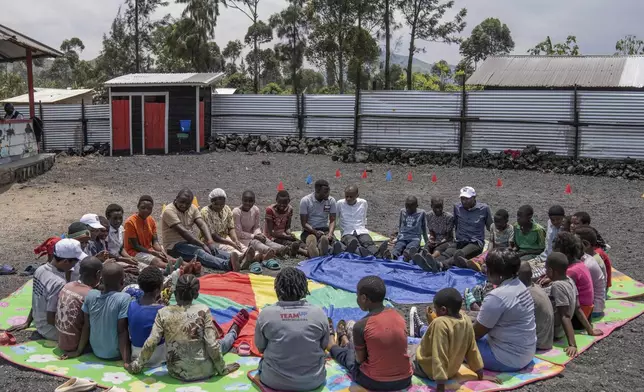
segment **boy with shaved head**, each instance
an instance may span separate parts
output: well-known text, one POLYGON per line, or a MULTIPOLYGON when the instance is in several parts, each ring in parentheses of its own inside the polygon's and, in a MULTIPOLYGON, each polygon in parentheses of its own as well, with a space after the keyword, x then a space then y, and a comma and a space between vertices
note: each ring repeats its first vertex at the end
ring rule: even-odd
POLYGON ((337 202, 337 210, 340 221, 341 237, 341 242, 346 248, 346 252, 355 254, 357 250, 361 256, 369 256, 384 257, 384 254, 387 249, 387 241, 383 242, 379 247, 376 246, 366 227, 368 203, 365 199, 359 198, 359 192, 358 187, 354 185, 350 185, 345 190, 345 198, 337 202))

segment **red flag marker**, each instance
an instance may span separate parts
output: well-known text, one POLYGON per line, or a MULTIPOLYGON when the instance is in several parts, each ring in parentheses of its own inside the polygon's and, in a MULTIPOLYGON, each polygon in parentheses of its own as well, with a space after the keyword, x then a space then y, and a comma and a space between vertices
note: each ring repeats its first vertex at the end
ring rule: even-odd
POLYGON ((437 178, 436 174, 432 174, 432 178, 431 179, 432 183, 436 183, 437 182, 437 178))
POLYGON ((341 177, 341 173, 339 169, 337 169, 335 175, 336 178, 340 178, 341 177))
POLYGON ((501 179, 500 178, 497 180, 497 184, 496 186, 500 188, 501 187, 503 187, 503 184, 501 179))
POLYGON ((283 182, 281 181, 280 181, 277 187, 277 191, 283 191, 285 189, 284 186, 283 182))
POLYGON ((412 172, 411 171, 408 173, 407 180, 410 182, 414 181, 413 180, 412 172))
POLYGON ((361 178, 366 179, 367 177, 367 172, 365 169, 362 174, 361 178))
POLYGON ((567 184, 565 190, 565 194, 568 195, 572 194, 572 188, 570 184, 567 184))

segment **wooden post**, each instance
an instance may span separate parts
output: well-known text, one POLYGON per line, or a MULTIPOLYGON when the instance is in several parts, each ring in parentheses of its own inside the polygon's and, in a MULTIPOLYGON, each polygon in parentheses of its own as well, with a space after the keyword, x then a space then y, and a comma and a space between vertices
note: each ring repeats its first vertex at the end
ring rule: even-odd
POLYGON ((573 105, 574 115, 573 119, 575 132, 574 147, 574 160, 578 159, 579 155, 580 143, 580 132, 579 115, 578 92, 578 88, 576 84, 574 87, 574 95, 573 99, 574 99, 573 105))
POLYGON ((467 98, 465 86, 465 78, 463 78, 462 90, 461 91, 461 95, 460 125, 459 146, 459 150, 460 158, 459 167, 462 168, 464 159, 465 149, 465 139, 467 127, 467 118, 466 120, 467 112, 467 98))
POLYGON ((29 103, 30 119, 33 119, 35 116, 34 92, 33 77, 32 53, 31 49, 26 49, 26 55, 28 87, 29 103))

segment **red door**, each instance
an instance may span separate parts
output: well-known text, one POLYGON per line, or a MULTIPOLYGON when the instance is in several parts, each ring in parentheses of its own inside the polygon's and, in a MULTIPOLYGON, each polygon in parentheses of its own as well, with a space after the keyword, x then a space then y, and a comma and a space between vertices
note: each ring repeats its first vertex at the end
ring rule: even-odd
POLYGON ((202 101, 200 102, 199 113, 200 113, 199 124, 200 136, 199 134, 200 145, 200 149, 206 148, 205 147, 205 130, 204 126, 205 110, 204 102, 202 101))
POLYGON ((129 98, 112 99, 112 150, 115 152, 127 152, 129 155, 131 146, 130 141, 130 103, 129 98))
POLYGON ((145 102, 144 112, 144 116, 145 154, 152 151, 160 153, 165 153, 165 103, 149 102, 145 102))

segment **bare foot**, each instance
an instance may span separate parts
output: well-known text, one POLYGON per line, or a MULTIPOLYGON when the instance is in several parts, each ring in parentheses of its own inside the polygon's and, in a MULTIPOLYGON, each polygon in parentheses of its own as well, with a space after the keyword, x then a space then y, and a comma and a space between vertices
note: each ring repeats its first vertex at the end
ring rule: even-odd
POLYGON ((269 251, 265 253, 262 259, 262 261, 264 261, 272 259, 276 257, 276 253, 275 250, 271 249, 269 251))
POLYGON ((238 272, 242 269, 241 268, 239 260, 239 254, 235 252, 233 252, 230 257, 230 259, 231 267, 233 272, 238 272))

